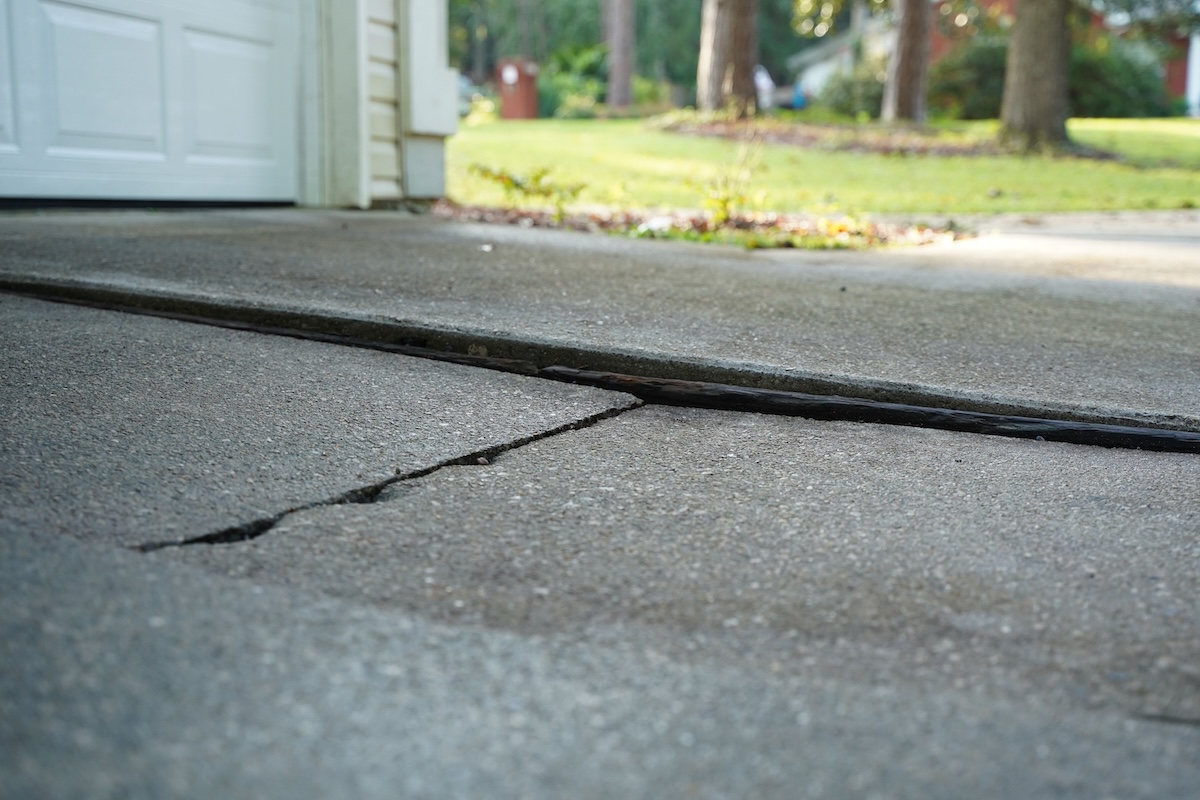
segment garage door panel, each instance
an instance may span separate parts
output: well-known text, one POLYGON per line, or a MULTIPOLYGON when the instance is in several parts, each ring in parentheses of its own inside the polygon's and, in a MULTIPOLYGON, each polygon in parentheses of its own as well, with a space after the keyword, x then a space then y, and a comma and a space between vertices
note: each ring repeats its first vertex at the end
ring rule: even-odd
POLYGON ((19 197, 57 197, 204 200, 295 200, 298 180, 299 0, 202 0, 0 0, 0 37, 11 31, 12 48, 0 43, 0 195, 19 197))
POLYGON ((163 28, 158 22, 109 11, 45 1, 41 3, 45 24, 43 85, 50 96, 43 108, 50 135, 46 154, 60 157, 119 158, 140 157, 165 159, 165 99, 163 95, 163 28))
POLYGON ((185 32, 187 59, 187 79, 190 91, 189 104, 191 143, 188 160, 198 163, 244 160, 271 160, 274 156, 274 145, 279 139, 277 110, 273 101, 273 88, 278 59, 271 42, 250 40, 219 33, 192 29, 185 32))
POLYGON ((13 153, 17 152, 15 92, 15 73, 14 69, 15 49, 12 37, 12 26, 10 20, 10 0, 0 0, 0 153, 13 153))

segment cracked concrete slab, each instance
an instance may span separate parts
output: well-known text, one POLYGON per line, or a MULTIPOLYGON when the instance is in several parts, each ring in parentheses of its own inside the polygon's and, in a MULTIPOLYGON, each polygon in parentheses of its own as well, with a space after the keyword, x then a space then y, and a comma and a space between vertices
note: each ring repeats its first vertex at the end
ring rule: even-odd
POLYGON ((489 466, 461 467, 391 487, 372 507, 330 508, 293 515, 271 534, 246 545, 185 548, 165 555, 233 576, 390 608, 451 624, 594 641, 639 642, 684 660, 709 658, 793 676, 819 674, 907 692, 949 686, 1011 700, 1034 697, 1063 709, 1095 709, 1200 724, 1200 457, 1114 450, 915 429, 656 407, 649 407, 503 455, 489 466))
MULTIPOLYGON (((1197 456, 1112 450, 902 428, 645 407, 503 453, 488 464, 450 466, 385 487, 374 503, 296 511, 255 541, 134 553, 105 545, 190 536, 308 504, 629 407, 630 397, 389 355, 0 296, 0 375, 0 773, 13 796, 122 796, 411 797, 1188 797, 1200 782, 1200 516, 1200 461, 1197 456)), ((875 356, 928 381, 944 373, 981 392, 1014 379, 1023 358, 1033 377, 1010 384, 1026 399, 1061 389, 1063 401, 1194 415, 1196 296, 1180 260, 1142 279, 1131 264, 1118 287, 1089 277, 1001 276, 925 251, 920 257, 767 255, 437 224, 382 215, 271 213, 55 216, 0 227, 5 263, 143 290, 224 294, 250 306, 274 295, 366 319, 420 311, 423 319, 482 328, 521 318, 539 335, 607 347, 682 347, 710 366, 736 351, 771 370, 826 357, 854 368, 875 356), (749 288, 791 305, 757 308, 749 288), (926 332, 868 352, 906 327, 926 332), (648 299, 613 317, 634 294, 648 299), (909 316, 874 319, 871 308, 909 316)))
POLYGON ((453 467, 390 487, 376 504, 298 512, 252 543, 180 547, 138 556, 21 535, 0 539, 4 589, 25 599, 0 605, 9 677, 9 732, 20 746, 3 750, 18 786, 68 791, 88 780, 136 796, 171 794, 172 787, 274 796, 316 796, 343 781, 361 795, 544 797, 808 796, 1185 797, 1200 778, 1200 650, 1199 460, 1193 456, 1121 451, 893 427, 651 407, 510 451, 488 465, 453 467), (105 598, 98 615, 79 597, 105 598), (82 765, 79 772, 45 768, 50 763, 82 765))
POLYGON ((831 675, 808 658, 839 647, 836 641, 810 647, 780 672, 773 663, 671 654, 658 635, 618 630, 605 642, 445 625, 392 609, 214 576, 171 562, 171 550, 146 556, 66 539, 20 533, 0 537, 0 766, 11 797, 128 798, 222 797, 505 798, 846 797, 949 798, 974 797, 1151 798, 1191 796, 1200 778, 1200 731, 1073 704, 1047 703, 1042 696, 1007 698, 944 682, 929 690, 831 675))
POLYGON ((0 296, 5 341, 0 353, 0 488, 0 529, 54 531, 129 545, 185 539, 256 520, 547 431, 637 403, 627 395, 356 349, 0 296))
POLYGON ((1195 212, 1178 212, 1158 226, 1144 224, 1137 244, 1115 245, 1102 236, 1107 227, 1127 235, 1131 224, 1100 220, 1095 229, 1075 230, 1061 220, 1033 235, 1009 233, 946 246, 866 253, 759 252, 478 225, 459 225, 401 216, 275 210, 252 212, 9 215, 0 219, 5 275, 107 288, 119 293, 200 299, 239 308, 274 308, 398 326, 398 330, 446 331, 490 347, 493 355, 523 358, 540 352, 571 366, 828 393, 1037 416, 1078 416, 1200 431, 1196 386, 1200 368, 1200 345, 1194 334, 1200 314, 1200 238, 1188 232, 1198 224, 1195 212))

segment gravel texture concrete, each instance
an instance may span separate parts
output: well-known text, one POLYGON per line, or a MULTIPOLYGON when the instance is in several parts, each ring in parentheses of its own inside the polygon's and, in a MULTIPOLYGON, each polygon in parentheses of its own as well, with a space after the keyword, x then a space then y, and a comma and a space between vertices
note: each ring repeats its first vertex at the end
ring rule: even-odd
MULTIPOLYGON (((0 764, 0 797, 728 798, 1195 797, 1200 771, 1200 458, 895 427, 641 405, 630 396, 389 354, 0 295, 0 764), (133 549, 251 526, 253 541, 133 549)), ((767 386, 825 377, 859 388, 1197 427, 1200 292, 1186 214, 1155 217, 1141 246, 1109 246, 1109 231, 1130 238, 1135 219, 1050 224, 1034 233, 1019 219, 990 239, 900 253, 768 254, 432 222, 394 215, 262 211, 165 214, 64 214, 0 216, 0 279, 80 285, 130 298, 192 297, 249 316, 274 305, 297 316, 459 333, 463 349, 515 342, 529 352, 674 368, 684 377, 737 374, 767 386)))
POLYGON ((57 531, 129 545, 185 539, 268 518, 295 507, 328 501, 353 491, 636 404, 629 396, 383 353, 0 296, 5 339, 0 358, 2 423, 0 427, 0 529, 57 531))
POLYGON ((137 554, 28 531, 0 536, 0 770, 12 797, 523 797, 884 797, 1189 797, 1200 779, 1196 640, 1196 459, 871 426, 645 408, 509 452, 490 466, 451 467, 399 486, 372 506, 303 512, 250 544, 188 546, 137 554))
POLYGON ((988 411, 1108 420, 1199 430, 1200 323, 1199 248, 1196 211, 1172 214, 1134 245, 1116 245, 1093 232, 1065 229, 1062 236, 1009 234, 939 247, 868 253, 746 252, 723 248, 443 222, 399 215, 286 211, 247 212, 10 215, 0 220, 4 280, 74 281, 134 297, 150 293, 204 300, 236 308, 271 308, 394 324, 401 333, 416 329, 458 332, 457 347, 487 347, 492 355, 550 359, 570 366, 859 396, 988 411))
POLYGON ((387 607, 448 623, 589 640, 636 640, 685 660, 712 657, 793 676, 818 673, 906 690, 934 691, 943 684, 1013 699, 1039 697, 1052 704, 1200 722, 1200 460, 1196 456, 1119 451, 894 427, 652 407, 510 451, 488 466, 455 467, 391 487, 373 505, 323 508, 290 516, 269 534, 245 545, 188 547, 165 554, 227 574, 387 607))

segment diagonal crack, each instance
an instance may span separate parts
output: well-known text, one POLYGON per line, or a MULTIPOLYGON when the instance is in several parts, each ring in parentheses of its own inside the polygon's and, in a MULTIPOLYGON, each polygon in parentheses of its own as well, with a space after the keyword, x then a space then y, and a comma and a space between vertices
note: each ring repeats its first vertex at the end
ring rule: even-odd
POLYGON ((1200 717, 1180 715, 1168 713, 1136 713, 1134 717, 1148 722, 1162 724, 1177 725, 1191 727, 1200 727, 1200 717))
POLYGON ((374 503, 385 489, 395 484, 422 478, 447 467, 488 464, 501 454, 574 430, 585 429, 644 405, 642 400, 633 398, 629 402, 550 429, 477 450, 467 454, 447 459, 432 465, 394 476, 374 484, 349 490, 334 497, 290 508, 277 514, 186 539, 148 542, 132 546, 132 550, 145 553, 167 548, 203 544, 227 544, 250 541, 269 532, 284 519, 295 513, 324 507, 374 503))

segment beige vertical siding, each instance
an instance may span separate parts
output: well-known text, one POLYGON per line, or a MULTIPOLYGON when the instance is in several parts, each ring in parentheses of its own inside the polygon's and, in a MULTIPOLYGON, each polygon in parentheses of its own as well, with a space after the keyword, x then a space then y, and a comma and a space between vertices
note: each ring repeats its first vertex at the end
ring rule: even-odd
POLYGON ((398 35, 395 0, 369 0, 367 33, 369 101, 371 199, 376 202, 402 199, 400 132, 397 78, 398 35))

